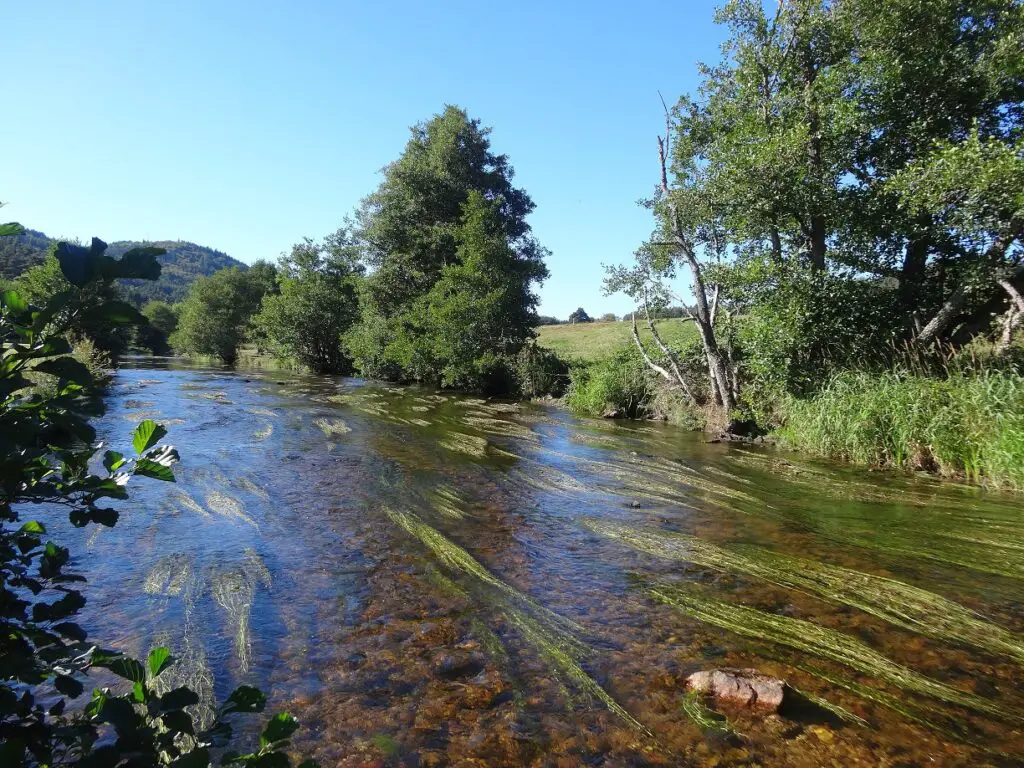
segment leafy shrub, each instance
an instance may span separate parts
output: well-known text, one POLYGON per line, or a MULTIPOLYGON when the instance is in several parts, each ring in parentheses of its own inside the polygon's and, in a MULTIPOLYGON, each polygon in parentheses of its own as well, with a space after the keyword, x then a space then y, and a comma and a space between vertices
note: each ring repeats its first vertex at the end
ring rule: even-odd
POLYGON ((566 398, 567 405, 578 415, 602 416, 614 412, 629 418, 642 418, 650 415, 650 406, 656 388, 650 372, 634 348, 626 347, 608 359, 583 367, 574 368, 571 372, 571 379, 566 398))
POLYGON ((558 398, 564 395, 569 385, 569 365, 553 351, 539 346, 534 341, 522 349, 517 358, 517 387, 520 395, 530 398, 549 396, 558 398))

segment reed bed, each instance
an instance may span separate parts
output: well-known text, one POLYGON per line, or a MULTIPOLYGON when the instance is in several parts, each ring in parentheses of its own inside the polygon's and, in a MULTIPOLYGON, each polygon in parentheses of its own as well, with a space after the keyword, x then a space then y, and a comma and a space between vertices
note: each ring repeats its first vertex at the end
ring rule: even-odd
POLYGON ((785 426, 777 433, 784 443, 799 450, 855 463, 907 470, 932 470, 947 476, 962 476, 972 482, 1024 490, 1024 377, 995 369, 976 373, 953 373, 944 379, 898 372, 884 374, 846 373, 835 378, 812 399, 789 402, 785 426))

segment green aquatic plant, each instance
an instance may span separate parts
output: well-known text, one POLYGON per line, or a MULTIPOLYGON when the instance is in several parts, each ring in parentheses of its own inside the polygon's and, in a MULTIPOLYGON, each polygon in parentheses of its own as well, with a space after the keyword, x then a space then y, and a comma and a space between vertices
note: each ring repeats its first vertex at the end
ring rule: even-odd
POLYGON ((460 520, 466 518, 466 513, 463 508, 464 502, 451 486, 439 486, 430 493, 430 500, 435 510, 446 517, 460 520))
POLYGON ((351 432, 351 428, 343 421, 339 420, 332 421, 326 418, 316 418, 313 423, 326 435, 331 436, 339 435, 351 432))
POLYGON ((485 457, 488 444, 485 438, 479 437, 457 432, 449 432, 444 438, 438 441, 439 445, 453 452, 460 453, 475 457, 485 457))
POLYGON ((169 494, 175 503, 188 510, 207 518, 211 517, 210 513, 204 508, 191 496, 185 491, 178 489, 174 489, 169 494))
POLYGON ((219 491, 213 491, 205 497, 206 505, 216 513, 223 516, 238 519, 251 525, 258 528, 258 524, 249 516, 245 513, 241 503, 232 497, 219 491))
POLYGON ((488 416, 466 415, 461 421, 485 433, 525 440, 536 441, 538 436, 530 429, 522 425, 488 416))
POLYGON ((636 720, 620 705, 584 670, 579 660, 591 652, 589 646, 577 636, 583 632, 578 625, 540 605, 518 590, 494 576, 465 550, 411 513, 386 508, 386 513, 392 521, 419 540, 448 568, 473 578, 478 586, 489 592, 496 608, 502 612, 523 638, 557 673, 562 680, 571 682, 582 694, 600 701, 609 709, 638 731, 649 734, 646 728, 636 720))
POLYGON ((247 549, 242 564, 215 573, 211 580, 211 592, 215 600, 226 612, 234 627, 235 647, 240 669, 244 672, 248 670, 251 645, 249 626, 251 608, 257 586, 260 584, 269 589, 271 585, 271 575, 263 562, 253 549, 247 549))
POLYGON ((268 423, 262 428, 254 432, 253 435, 253 439, 260 441, 267 439, 273 432, 273 425, 268 423))
POLYGON ((269 501, 269 495, 266 490, 249 478, 243 475, 235 478, 235 485, 239 488, 258 497, 264 501, 269 501))
POLYGON ((704 703, 702 694, 695 691, 689 691, 680 698, 680 706, 683 712, 703 731, 730 734, 736 733, 726 717, 711 709, 704 703))
POLYGON ((670 586, 657 586, 649 590, 652 597, 695 619, 747 637, 783 645, 844 665, 904 690, 989 715, 1011 720, 1015 719, 997 705, 972 693, 955 688, 927 677, 893 661, 852 637, 807 621, 763 612, 756 609, 706 598, 670 586))
POLYGON ((783 587, 860 609, 898 627, 943 641, 956 641, 1011 658, 1024 665, 1024 643, 1012 633, 959 604, 936 594, 896 580, 845 568, 778 554, 762 548, 749 546, 726 549, 696 537, 678 533, 657 532, 633 527, 610 521, 587 519, 582 522, 590 530, 622 541, 640 550, 659 557, 683 561, 722 571, 752 576, 783 587))
POLYGON ((181 595, 189 580, 192 575, 192 561, 190 556, 183 554, 171 554, 159 559, 146 576, 143 583, 143 591, 148 594, 174 596, 181 595))

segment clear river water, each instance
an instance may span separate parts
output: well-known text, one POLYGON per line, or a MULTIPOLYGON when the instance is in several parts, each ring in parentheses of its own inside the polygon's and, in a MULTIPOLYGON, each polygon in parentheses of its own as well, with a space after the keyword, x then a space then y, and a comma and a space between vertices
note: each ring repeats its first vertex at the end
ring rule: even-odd
POLYGON ((187 682, 211 702, 243 682, 263 687, 274 711, 288 709, 302 722, 295 753, 330 766, 1007 766, 1024 764, 1024 503, 1017 497, 933 481, 813 463, 778 451, 707 442, 705 437, 658 424, 580 420, 558 409, 341 379, 272 372, 229 372, 161 360, 134 360, 118 371, 99 430, 114 448, 128 448, 133 425, 148 417, 165 424, 182 457, 175 484, 138 481, 116 527, 61 531, 90 581, 82 619, 95 639, 138 655, 166 643, 178 658, 167 684, 187 682), (777 713, 721 704, 685 693, 688 674, 722 668, 752 669, 784 679, 791 687, 777 713))

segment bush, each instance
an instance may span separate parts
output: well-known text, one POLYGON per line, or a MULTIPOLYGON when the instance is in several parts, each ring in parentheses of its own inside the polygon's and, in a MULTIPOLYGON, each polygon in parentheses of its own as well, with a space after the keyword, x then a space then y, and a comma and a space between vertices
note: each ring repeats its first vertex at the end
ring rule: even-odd
POLYGON ((656 388, 651 374, 635 349, 627 346, 610 358, 587 366, 574 368, 570 374, 571 380, 566 397, 566 404, 578 415, 602 416, 612 413, 631 418, 645 418, 651 414, 650 407, 656 388))
POLYGON ((569 385, 569 365, 553 351, 539 346, 534 341, 521 350, 517 358, 517 374, 519 394, 525 397, 532 398, 548 396, 557 397, 564 395, 569 385))
POLYGON ((944 379, 901 373, 846 373, 838 375, 815 396, 805 400, 793 399, 788 402, 786 424, 777 432, 784 445, 826 457, 870 465, 902 469, 936 471, 947 476, 962 476, 970 480, 1024 490, 1024 377, 1011 371, 985 371, 952 375, 944 379))

